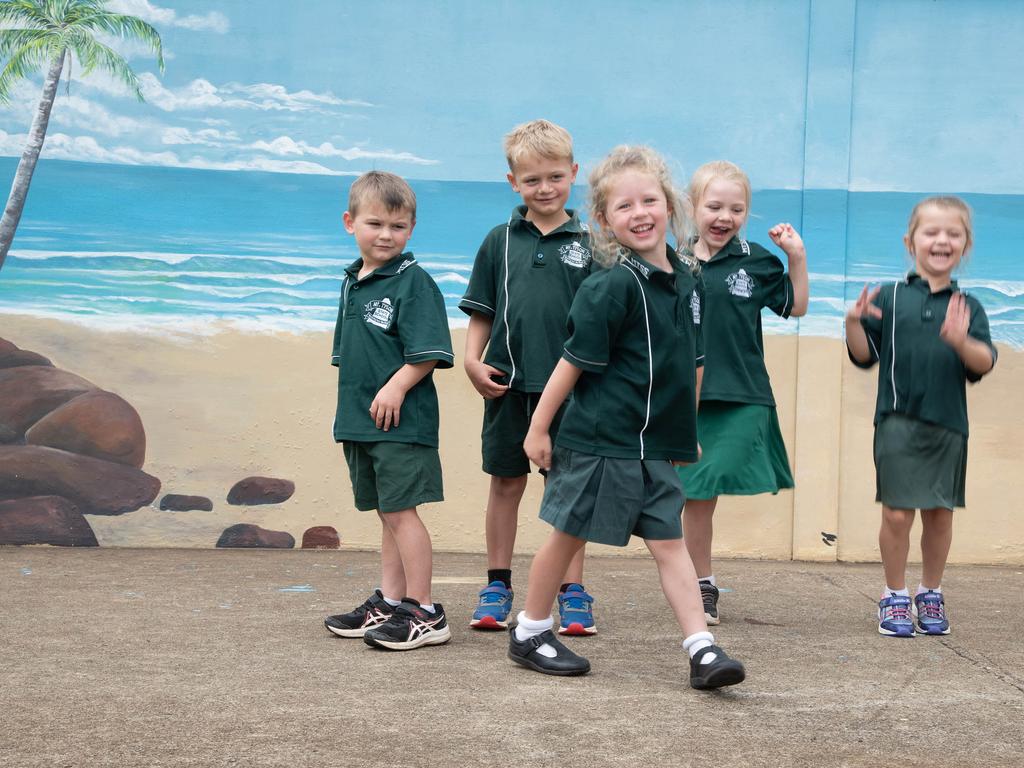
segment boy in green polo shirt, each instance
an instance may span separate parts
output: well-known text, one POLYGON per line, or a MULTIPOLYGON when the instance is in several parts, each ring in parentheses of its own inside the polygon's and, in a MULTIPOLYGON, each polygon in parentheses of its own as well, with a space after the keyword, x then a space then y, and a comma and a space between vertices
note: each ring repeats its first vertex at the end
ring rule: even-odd
POLYGON ((367 644, 396 651, 446 643, 451 638, 443 607, 431 599, 432 550, 430 536, 416 510, 419 504, 443 500, 441 468, 438 452, 438 401, 432 378, 433 368, 452 368, 453 356, 443 299, 435 283, 405 248, 415 225, 416 201, 414 192, 404 180, 391 173, 370 172, 357 179, 350 187, 348 209, 343 216, 346 231, 354 236, 361 256, 345 270, 331 363, 339 367, 337 415, 334 424, 334 438, 342 443, 351 478, 356 508, 376 511, 382 522, 381 585, 364 603, 348 613, 329 616, 324 622, 328 630, 341 637, 362 637, 367 644))
MULTIPOLYGON (((476 390, 485 398, 482 437, 483 470, 491 476, 486 513, 487 585, 481 592, 470 626, 482 630, 506 629, 512 604, 511 562, 517 530, 519 506, 531 467, 522 447, 532 412, 562 350, 569 307, 580 284, 591 273, 591 252, 587 230, 573 211, 565 209, 577 171, 571 137, 564 129, 545 120, 535 120, 515 127, 505 138, 504 145, 509 168, 508 181, 523 201, 507 221, 491 230, 478 251, 468 287, 459 307, 469 315, 464 367, 476 390)), ((596 631, 592 610, 592 597, 582 588, 583 551, 568 568, 559 598, 561 634, 593 635, 596 631)), ((557 430, 561 410, 552 428, 557 430)))

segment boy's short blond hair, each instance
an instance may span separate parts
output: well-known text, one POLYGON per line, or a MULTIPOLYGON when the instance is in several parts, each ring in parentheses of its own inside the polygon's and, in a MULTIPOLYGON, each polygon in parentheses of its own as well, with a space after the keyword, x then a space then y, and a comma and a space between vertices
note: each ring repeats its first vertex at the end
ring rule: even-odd
POLYGON ((517 126, 504 137, 504 148, 510 171, 515 172, 515 164, 528 155, 554 160, 565 160, 570 164, 574 163, 572 138, 566 129, 544 119, 537 119, 517 126))
POLYGON ((351 216, 355 217, 360 206, 374 202, 382 204, 389 213, 397 211, 408 211, 414 221, 416 216, 416 196, 409 184, 397 174, 380 171, 371 171, 360 176, 350 187, 347 210, 351 216))

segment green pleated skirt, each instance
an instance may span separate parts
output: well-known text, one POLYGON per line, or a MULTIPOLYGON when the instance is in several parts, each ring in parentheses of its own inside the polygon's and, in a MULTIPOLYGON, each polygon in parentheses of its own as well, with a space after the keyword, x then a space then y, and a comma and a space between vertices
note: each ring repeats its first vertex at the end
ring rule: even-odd
POLYGON ((701 461, 677 469, 688 499, 706 500, 722 495, 754 495, 764 493, 776 493, 781 489, 792 488, 794 484, 775 408, 770 406, 718 401, 707 401, 699 403, 697 432, 702 451, 701 461))
POLYGON ((897 414, 889 414, 876 426, 874 441, 874 458, 876 470, 876 500, 893 509, 923 509, 964 507, 967 457, 967 437, 961 433, 933 424, 897 414))

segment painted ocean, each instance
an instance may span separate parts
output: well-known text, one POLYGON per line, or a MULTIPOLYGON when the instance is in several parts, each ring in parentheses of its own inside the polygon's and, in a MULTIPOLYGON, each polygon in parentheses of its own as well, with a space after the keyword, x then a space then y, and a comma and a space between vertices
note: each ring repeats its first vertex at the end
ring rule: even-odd
MULTIPOLYGON (((0 312, 55 317, 101 327, 206 332, 228 325, 246 330, 279 331, 325 330, 333 327, 342 269, 356 258, 353 241, 342 231, 340 219, 351 178, 106 165, 44 160, 37 170, 17 238, 0 276, 0 312)), ((901 241, 909 211, 920 194, 861 192, 848 195, 849 217, 843 217, 844 192, 765 190, 755 192, 748 238, 770 245, 766 230, 777 221, 789 221, 800 228, 808 244, 812 300, 807 318, 783 322, 766 313, 765 326, 771 332, 841 336, 844 305, 855 297, 863 284, 900 277, 908 267, 901 241), (803 226, 805 210, 811 227, 803 226)), ((410 246, 442 290, 452 326, 466 322, 456 305, 467 284, 477 246, 489 228, 504 220, 518 199, 505 183, 418 181, 412 183, 419 200, 418 223, 410 246)), ((1024 265, 1016 260, 1016 245, 1024 240, 1024 195, 965 195, 976 213, 976 245, 970 261, 961 272, 960 282, 986 306, 995 339, 1024 349, 1024 265)), ((0 157, 0 179, 12 179, 16 159, 0 157)), ((570 205, 581 207, 585 190, 578 188, 570 205)))

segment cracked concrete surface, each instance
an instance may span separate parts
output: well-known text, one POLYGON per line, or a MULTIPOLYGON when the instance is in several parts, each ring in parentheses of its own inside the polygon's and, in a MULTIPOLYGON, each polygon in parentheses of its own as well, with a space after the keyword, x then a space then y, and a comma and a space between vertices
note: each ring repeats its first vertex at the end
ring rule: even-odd
MULTIPOLYGON (((568 641, 591 660, 594 671, 582 679, 549 678, 518 668, 506 659, 504 635, 475 633, 466 628, 485 565, 483 556, 436 554, 436 596, 446 607, 455 635, 450 645, 401 653, 375 652, 361 642, 331 637, 322 627, 322 616, 357 605, 377 582, 376 555, 359 552, 0 548, 0 766, 290 766, 583 764, 589 766, 986 766, 1024 766, 1024 568, 950 567, 945 584, 954 634, 898 640, 878 636, 872 616, 882 573, 876 565, 720 560, 723 623, 715 632, 720 643, 748 665, 748 682, 714 694, 689 690, 680 634, 660 593, 653 564, 647 559, 593 558, 588 561, 587 589, 596 596, 597 637, 568 641)), ((522 604, 527 559, 516 561, 517 608, 522 604)))

